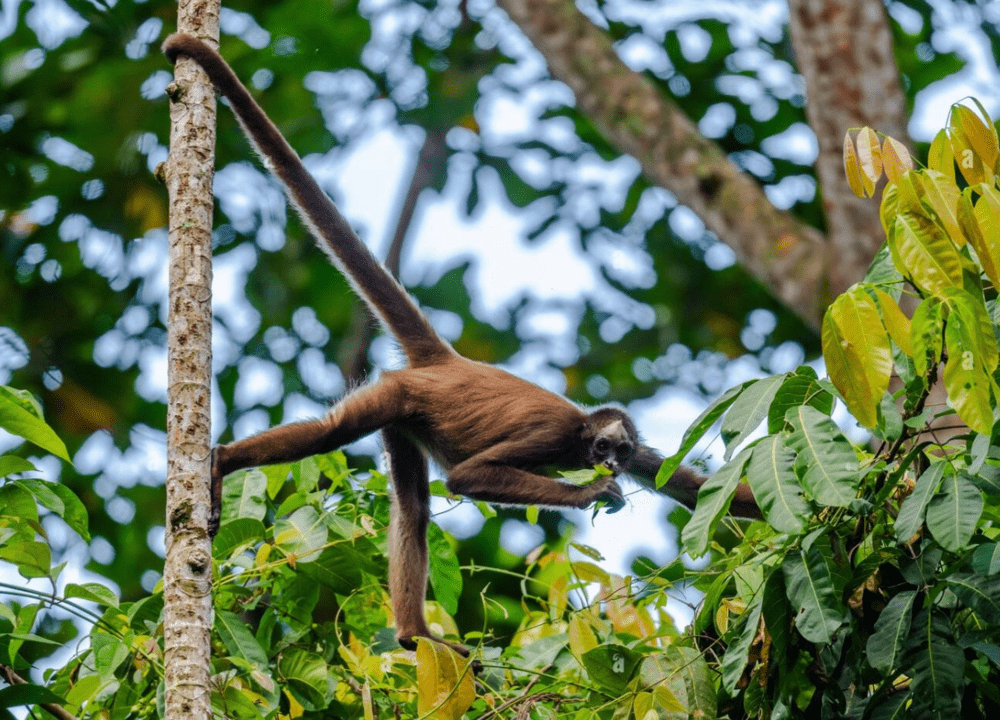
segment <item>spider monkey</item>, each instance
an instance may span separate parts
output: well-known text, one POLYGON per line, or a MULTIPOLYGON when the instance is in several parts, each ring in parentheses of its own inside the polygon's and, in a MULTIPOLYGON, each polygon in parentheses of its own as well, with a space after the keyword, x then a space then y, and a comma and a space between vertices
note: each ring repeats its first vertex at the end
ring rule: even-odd
MULTIPOLYGON (((461 357, 435 330, 407 292, 372 255, 304 167, 299 158, 220 55, 199 39, 178 33, 167 38, 162 49, 172 63, 182 54, 198 62, 230 104, 243 130, 268 169, 284 184, 292 203, 325 252, 400 345, 409 364, 347 394, 321 419, 276 427, 249 438, 212 449, 212 507, 209 530, 213 534, 218 530, 222 482, 225 475, 246 467, 289 462, 334 450, 376 430, 381 432, 393 487, 393 506, 389 532, 389 582, 400 645, 413 650, 418 637, 432 638, 468 656, 468 648, 432 636, 424 617, 428 559, 426 532, 429 521, 428 457, 447 472, 446 488, 452 493, 499 504, 584 508, 600 500, 614 513, 624 506, 625 499, 615 478, 625 471, 652 489, 663 458, 640 442, 633 421, 615 406, 586 411, 562 397, 494 367, 461 357), (587 486, 569 485, 542 474, 551 468, 580 469, 601 465, 611 472, 587 486)), ((704 477, 681 467, 660 490, 691 508, 704 477)), ((747 486, 741 485, 730 509, 734 515, 759 518, 761 513, 747 486)))

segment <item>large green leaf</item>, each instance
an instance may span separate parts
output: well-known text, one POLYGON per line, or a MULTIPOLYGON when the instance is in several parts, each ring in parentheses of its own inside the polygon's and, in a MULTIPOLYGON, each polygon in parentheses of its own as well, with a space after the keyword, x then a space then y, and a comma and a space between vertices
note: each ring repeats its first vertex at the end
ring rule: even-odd
POLYGON ((255 468, 242 473, 235 473, 227 477, 223 484, 223 500, 221 518, 221 523, 240 518, 249 518, 261 521, 265 518, 267 508, 265 498, 267 488, 268 478, 262 470, 255 468))
POLYGON ((303 506, 294 511, 290 516, 278 519, 275 523, 274 533, 275 545, 288 555, 293 556, 297 564, 316 560, 327 541, 328 531, 318 511, 313 506, 303 506))
POLYGON ((962 288, 950 288, 946 293, 945 301, 950 311, 945 329, 945 343, 948 353, 948 358, 943 375, 944 383, 950 403, 964 422, 978 432, 989 434, 993 424, 993 412, 990 400, 990 376, 997 365, 997 347, 989 316, 981 299, 976 299, 962 288))
POLYGON ((845 439, 836 425, 828 416, 809 406, 802 406, 789 410, 786 417, 793 430, 787 441, 798 453, 795 459, 794 468, 815 501, 822 505, 846 507, 856 498, 859 467, 856 453, 850 443, 845 439))
POLYGON ((37 411, 37 405, 27 393, 0 385, 0 428, 5 430, 26 440, 70 463, 71 461, 64 443, 41 417, 41 413, 37 411))
POLYGON ((216 610, 214 627, 230 655, 258 668, 264 672, 268 666, 268 658, 266 653, 242 618, 237 614, 223 610, 216 610))
POLYGON ((1000 623, 1000 575, 987 576, 969 573, 957 573, 947 578, 948 588, 966 605, 971 608, 986 622, 994 626, 1000 623))
POLYGON ((771 403, 785 379, 785 375, 776 375, 757 380, 747 387, 736 398, 722 422, 721 435, 726 447, 724 459, 728 461, 737 447, 753 432, 767 416, 771 403))
POLYGON ((913 605, 916 595, 915 591, 904 591, 892 598, 876 621, 873 634, 868 638, 866 646, 866 658, 871 666, 885 675, 899 668, 901 659, 910 631, 913 605))
POLYGON ((785 444, 783 435, 766 437, 754 446, 747 470, 749 484, 767 522, 780 532, 800 533, 812 511, 804 498, 793 468, 795 453, 793 449, 785 444))
POLYGON ((954 552, 958 552, 967 546, 975 530, 983 510, 984 502, 981 492, 963 475, 957 473, 946 475, 942 480, 940 492, 931 499, 926 509, 926 524, 931 533, 944 549, 954 552))
POLYGON ((829 543, 815 542, 808 550, 802 549, 789 553, 782 564, 788 599, 795 610, 795 627, 806 640, 815 643, 828 643, 846 619, 846 612, 835 591, 834 579, 829 556, 829 543))
POLYGON ((840 392, 852 414, 866 427, 875 427, 877 420, 877 408, 887 388, 892 370, 892 359, 890 341, 874 301, 862 288, 855 286, 839 297, 829 308, 824 318, 822 328, 822 346, 830 378, 840 392))
POLYGON ((960 195, 957 212, 958 222, 965 238, 975 251, 981 266, 994 287, 1000 286, 1000 224, 997 208, 993 202, 987 200, 987 194, 973 207, 972 194, 983 186, 965 188, 960 195))
POLYGON ((731 500, 752 452, 752 448, 743 448, 735 458, 724 465, 705 481, 699 490, 697 501, 693 514, 683 529, 682 538, 686 552, 693 557, 700 557, 706 552, 716 525, 729 507, 731 500))
POLYGON ((948 628, 941 618, 933 619, 929 613, 923 613, 925 627, 920 628, 921 644, 912 657, 912 684, 910 690, 912 701, 907 717, 936 718, 943 720, 953 720, 959 716, 961 705, 961 688, 965 670, 965 661, 963 649, 957 645, 947 632, 948 628))
POLYGON ((899 514, 896 519, 894 529, 896 538, 899 542, 906 543, 914 536, 921 527, 923 523, 927 507, 938 488, 941 482, 946 464, 939 462, 929 467, 918 479, 911 494, 903 501, 899 514))
POLYGON ((722 687, 732 693, 746 669, 749 650, 758 633, 763 601, 764 593, 759 591, 750 602, 740 618, 740 622, 727 638, 729 643, 721 664, 721 677, 722 687))
POLYGON ((434 597, 442 606, 448 614, 455 614, 458 609, 458 600, 464 585, 458 560, 455 554, 455 550, 443 531, 436 524, 431 524, 428 529, 428 549, 430 557, 429 581, 434 593, 434 597))
POLYGON ((962 264, 957 248, 940 227, 924 216, 911 212, 904 212, 897 216, 889 239, 890 247, 894 252, 894 260, 901 265, 900 269, 911 278, 920 290, 939 296, 948 288, 962 286, 962 264))

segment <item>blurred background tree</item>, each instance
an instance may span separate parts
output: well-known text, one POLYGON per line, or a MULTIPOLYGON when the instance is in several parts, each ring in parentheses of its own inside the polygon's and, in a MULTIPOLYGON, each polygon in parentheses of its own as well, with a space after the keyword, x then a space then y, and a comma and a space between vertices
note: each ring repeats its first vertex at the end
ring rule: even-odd
MULTIPOLYGON (((631 402, 648 440, 669 452, 683 428, 671 403, 699 401, 750 375, 783 371, 819 354, 816 327, 826 301, 861 276, 881 238, 874 204, 850 206, 839 158, 844 129, 864 123, 905 138, 904 113, 916 144, 927 141, 950 102, 996 80, 999 2, 837 1, 573 2, 503 3, 506 12, 487 1, 243 2, 223 11, 221 50, 365 239, 397 269, 445 336, 470 358, 499 364, 585 404, 631 402)), ((117 581, 125 599, 152 589, 161 565, 164 457, 166 193, 153 174, 167 152, 166 86, 172 75, 157 46, 172 28, 174 6, 166 2, 42 0, 5 5, 0 37, 0 380, 34 391, 76 460, 59 478, 79 494, 91 515, 92 542, 86 548, 48 521, 57 547, 117 581)), ((223 441, 322 410, 351 382, 393 364, 392 344, 376 338, 346 285, 288 213, 280 189, 259 167, 229 113, 220 113, 216 248, 214 433, 223 441)), ((559 514, 548 514, 520 542, 503 539, 511 513, 504 512, 459 547, 459 560, 505 566, 534 541, 563 532, 559 514)), ((465 584, 472 599, 483 581, 517 608, 518 581, 476 575, 465 584)), ((357 466, 373 467, 378 446, 365 440, 349 448, 357 466)), ((447 521, 468 504, 441 521, 465 537, 483 521, 447 521)), ((56 478, 59 464, 40 461, 56 478)))

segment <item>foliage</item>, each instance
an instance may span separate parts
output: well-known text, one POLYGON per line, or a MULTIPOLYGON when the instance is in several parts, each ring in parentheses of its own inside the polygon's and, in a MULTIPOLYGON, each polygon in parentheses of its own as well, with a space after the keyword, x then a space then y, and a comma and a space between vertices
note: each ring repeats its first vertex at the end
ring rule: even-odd
MULTIPOLYGON (((718 657, 720 708, 732 716, 833 718, 990 716, 1000 705, 1000 570, 996 524, 1000 507, 1000 455, 997 418, 997 264, 1000 259, 1000 200, 997 132, 980 105, 952 107, 949 124, 933 142, 927 168, 916 169, 901 143, 864 128, 845 139, 845 168, 856 193, 872 195, 884 174, 881 211, 888 241, 866 278, 833 302, 824 319, 822 341, 830 381, 818 379, 811 367, 745 384, 722 396, 691 430, 686 449, 720 417, 725 463, 707 482, 682 536, 686 550, 695 558, 711 551, 712 564, 695 584, 706 593, 693 630, 718 657), (734 543, 731 534, 713 536, 740 479, 746 477, 765 516, 734 543), (837 397, 875 438, 874 450, 849 442, 830 417, 837 397), (947 407, 928 401, 938 383, 947 397, 947 407), (767 434, 748 441, 761 425, 767 434)), ((678 454, 660 473, 665 479, 683 456, 678 454)))
MULTIPOLYGON (((423 640, 415 653, 402 650, 393 639, 391 610, 385 588, 385 542, 388 507, 385 478, 377 474, 359 483, 338 452, 297 463, 237 473, 226 480, 224 521, 212 547, 216 570, 213 646, 214 711, 228 717, 436 717, 487 716, 539 709, 545 713, 574 712, 576 717, 612 717, 623 708, 641 717, 715 716, 715 692, 707 664, 691 640, 678 633, 666 611, 667 591, 684 571, 680 563, 655 571, 641 584, 609 574, 587 558, 596 553, 580 546, 575 551, 538 549, 521 574, 523 616, 514 638, 494 638, 487 629, 463 638, 477 647, 485 669, 475 679, 471 663, 444 646, 423 640)), ((50 567, 47 541, 36 503, 86 536, 86 515, 63 486, 23 478, 32 468, 21 459, 4 456, 0 461, 8 477, 1 489, 0 524, 4 534, 3 557, 26 578, 46 578, 58 592, 43 592, 3 585, 8 600, 0 604, 0 664, 24 675, 59 644, 31 631, 34 623, 57 607, 91 624, 88 639, 72 659, 45 674, 45 685, 25 685, 5 706, 37 702, 57 703, 76 716, 147 717, 158 714, 162 689, 162 595, 158 592, 136 602, 123 602, 102 582, 77 584, 60 581, 61 567, 50 567), (44 647, 38 654, 23 651, 34 642, 44 647)), ((451 616, 464 583, 447 534, 433 527, 430 624, 438 633, 455 638, 458 630, 451 616)), ((36 414, 37 426, 23 432, 34 443, 49 439, 47 427, 36 414)), ((20 417, 13 405, 0 405, 0 425, 9 428, 20 417)), ((504 572, 487 568, 464 568, 468 571, 504 572)))

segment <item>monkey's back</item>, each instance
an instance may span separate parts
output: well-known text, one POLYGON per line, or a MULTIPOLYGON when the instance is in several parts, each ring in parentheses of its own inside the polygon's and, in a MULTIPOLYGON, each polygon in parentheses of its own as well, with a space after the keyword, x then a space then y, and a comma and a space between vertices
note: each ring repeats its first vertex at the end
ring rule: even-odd
POLYGON ((402 383, 408 406, 407 432, 440 464, 446 469, 492 448, 517 445, 520 466, 537 467, 550 464, 565 464, 575 459, 574 446, 576 435, 586 416, 582 410, 565 398, 497 368, 457 356, 445 362, 426 367, 404 369, 393 374, 402 383))

